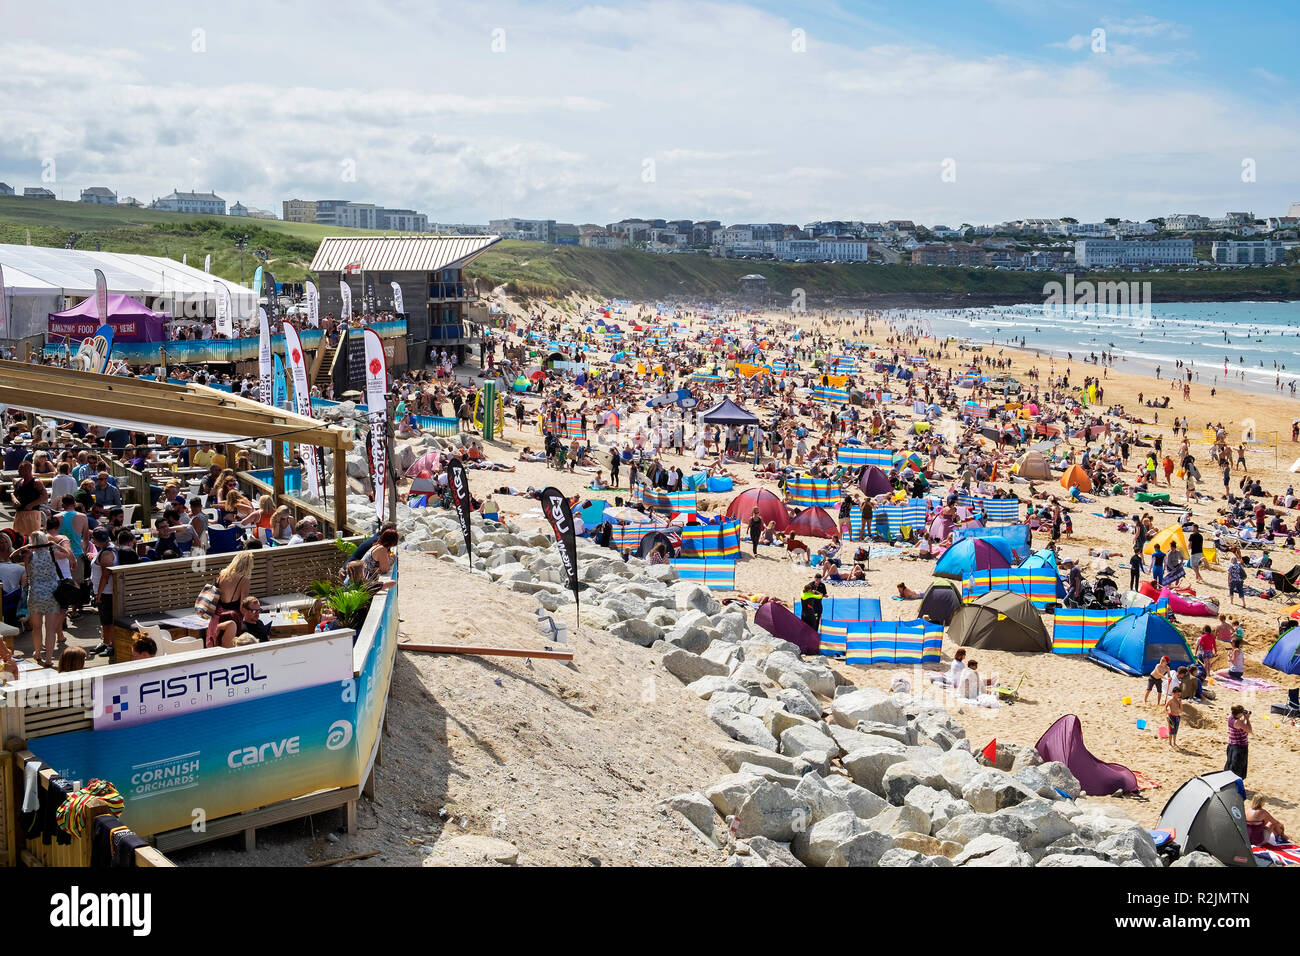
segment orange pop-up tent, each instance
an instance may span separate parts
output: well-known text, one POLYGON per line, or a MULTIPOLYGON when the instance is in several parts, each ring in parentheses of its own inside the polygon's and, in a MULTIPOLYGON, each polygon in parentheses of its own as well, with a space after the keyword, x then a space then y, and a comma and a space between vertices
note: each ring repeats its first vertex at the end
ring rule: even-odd
POLYGON ((1077 487, 1081 493, 1092 492, 1092 483, 1086 471, 1078 465, 1073 465, 1064 472, 1060 480, 1060 485, 1065 488, 1077 487))

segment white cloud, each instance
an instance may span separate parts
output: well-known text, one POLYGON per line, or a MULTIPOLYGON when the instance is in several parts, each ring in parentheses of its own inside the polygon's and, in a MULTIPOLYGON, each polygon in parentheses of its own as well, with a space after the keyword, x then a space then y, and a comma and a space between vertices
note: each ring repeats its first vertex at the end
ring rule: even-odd
MULTIPOLYGON (((845 44, 836 28, 848 15, 784 17, 740 5, 672 0, 546 5, 491 3, 465 9, 396 1, 358 19, 341 0, 325 0, 307 27, 290 7, 231 0, 218 10, 172 11, 164 24, 127 23, 102 6, 73 4, 72 12, 36 7, 0 51, 9 69, 0 75, 0 178, 19 187, 39 181, 41 159, 54 155, 66 191, 102 184, 146 199, 174 188, 213 188, 230 201, 276 210, 284 198, 343 198, 416 208, 438 221, 482 221, 504 214, 604 222, 624 215, 800 221, 816 216, 958 222, 1000 220, 1012 215, 1150 216, 1205 204, 1195 197, 1240 194, 1240 156, 1257 158, 1262 174, 1249 208, 1283 207, 1296 186, 1284 157, 1300 149, 1295 108, 1271 103, 1264 114, 1225 89, 1200 90, 1158 72, 1181 28, 1149 17, 1113 21, 1109 57, 1084 56, 1065 65, 1022 57, 959 55, 898 34, 864 47, 845 44), (191 30, 206 29, 207 53, 191 53, 191 30), (793 28, 807 29, 807 53, 790 48, 793 28), (957 181, 942 183, 940 163, 956 159, 957 181), (654 183, 641 181, 646 156, 658 163, 654 183), (48 39, 71 19, 80 27, 54 44, 48 39), (345 158, 356 162, 356 183, 340 178, 345 158), (505 51, 492 53, 492 30, 504 29, 505 51)), ((1084 51, 1092 41, 1085 31, 1057 46, 1084 51)))

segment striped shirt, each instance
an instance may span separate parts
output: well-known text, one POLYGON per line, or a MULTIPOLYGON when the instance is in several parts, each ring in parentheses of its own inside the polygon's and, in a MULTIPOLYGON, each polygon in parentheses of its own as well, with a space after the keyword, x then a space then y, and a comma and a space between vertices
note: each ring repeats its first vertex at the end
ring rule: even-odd
POLYGON ((1235 718, 1229 716, 1228 723, 1228 745, 1233 746, 1248 746, 1248 735, 1247 731, 1238 728, 1235 723, 1235 718))

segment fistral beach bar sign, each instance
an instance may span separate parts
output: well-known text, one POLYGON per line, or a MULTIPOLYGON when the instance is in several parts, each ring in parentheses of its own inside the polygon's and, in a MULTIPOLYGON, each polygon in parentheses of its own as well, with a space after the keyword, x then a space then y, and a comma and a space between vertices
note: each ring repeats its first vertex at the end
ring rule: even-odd
POLYGON ((252 650, 239 654, 205 655, 175 666, 106 677, 95 684, 94 730, 111 730, 281 694, 312 686, 353 678, 351 636, 299 643, 273 645, 273 649, 252 650))

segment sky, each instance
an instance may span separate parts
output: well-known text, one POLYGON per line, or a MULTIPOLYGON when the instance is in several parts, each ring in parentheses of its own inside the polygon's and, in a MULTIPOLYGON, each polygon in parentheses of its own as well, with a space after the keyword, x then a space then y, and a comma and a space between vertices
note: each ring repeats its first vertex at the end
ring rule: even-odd
POLYGON ((479 222, 509 216, 603 223, 629 217, 711 219, 734 222, 903 219, 954 226, 1032 217, 1145 219, 1174 213, 1283 215, 1300 197, 1299 3, 1267 0, 1251 4, 1049 0, 751 3, 645 0, 587 2, 224 2, 24 3, 0 0, 0 179, 14 187, 45 185, 67 200, 94 184, 146 201, 175 189, 207 191, 279 214, 284 198, 341 199, 419 210, 436 223, 479 222))

